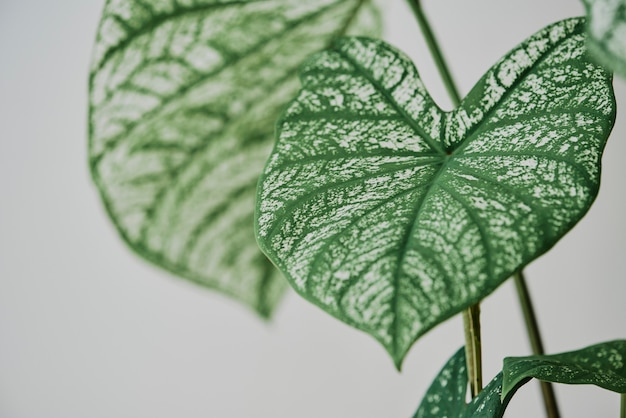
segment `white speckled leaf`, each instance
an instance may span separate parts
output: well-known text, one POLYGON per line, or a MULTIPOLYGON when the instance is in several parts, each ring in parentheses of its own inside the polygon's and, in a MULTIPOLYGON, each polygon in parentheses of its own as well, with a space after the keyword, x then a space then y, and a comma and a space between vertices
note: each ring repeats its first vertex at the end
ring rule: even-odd
MULTIPOLYGON (((502 383, 502 373, 498 373, 494 379, 469 403, 463 415, 458 418, 499 418, 503 417, 509 402, 517 389, 527 382, 525 380, 501 401, 502 383)), ((451 418, 453 417, 441 417, 440 418, 451 418)))
POLYGON ((626 0, 583 0, 587 12, 588 24, 587 30, 589 35, 588 44, 589 49, 595 58, 601 63, 622 76, 626 78, 626 0))
POLYGON ((576 351, 552 355, 505 358, 503 369, 503 391, 502 396, 506 396, 517 387, 519 383, 529 378, 535 378, 549 382, 571 384, 590 384, 619 393, 626 393, 626 340, 616 340, 595 345, 576 351))
POLYGON ((447 363, 433 382, 422 401, 413 418, 498 418, 502 417, 509 402, 515 391, 511 392, 504 401, 500 400, 502 388, 502 373, 498 374, 469 404, 465 403, 468 386, 468 381, 466 365, 465 349, 461 348, 447 363))
MULTIPOLYGON (((461 418, 502 418, 510 401, 519 389, 533 378, 560 384, 591 384, 612 391, 626 394, 626 340, 618 340, 599 344, 576 351, 551 355, 505 358, 502 372, 498 374, 468 406, 461 418)), ((454 418, 449 415, 445 418, 454 418)))
POLYGON ((173 2, 162 0, 109 0, 105 7, 95 46, 90 83, 90 133, 89 156, 93 176, 108 211, 122 237, 138 254, 173 273, 235 297, 265 316, 270 314, 283 292, 286 282, 257 248, 253 232, 254 197, 257 179, 273 143, 274 124, 283 106, 297 91, 296 69, 307 55, 327 47, 335 36, 350 33, 370 34, 378 31, 377 13, 369 0, 190 0, 173 2))
POLYGON ((506 358, 504 362, 503 372, 499 373, 469 404, 465 404, 465 396, 467 389, 467 380, 464 349, 460 349, 446 364, 430 387, 413 418, 502 418, 510 401, 518 389, 532 378, 563 384, 592 384, 619 393, 626 393, 626 339, 598 344, 578 351, 552 355, 506 358))
POLYGON ((615 108, 610 74, 586 58, 584 20, 572 19, 549 26, 525 41, 490 69, 455 111, 444 112, 432 101, 409 58, 383 42, 364 38, 342 38, 331 50, 315 55, 302 70, 302 89, 278 123, 278 140, 259 184, 257 204, 257 235, 261 248, 273 260, 300 294, 345 322, 371 334, 386 347, 398 367, 413 342, 432 327, 486 296, 518 269, 546 251, 586 213, 598 191, 601 153, 613 124, 615 108))
POLYGON ((453 418, 460 417, 467 407, 466 403, 466 399, 468 384, 468 378, 466 364, 465 349, 461 348, 456 354, 449 359, 429 388, 413 418, 437 418, 446 417, 453 418))

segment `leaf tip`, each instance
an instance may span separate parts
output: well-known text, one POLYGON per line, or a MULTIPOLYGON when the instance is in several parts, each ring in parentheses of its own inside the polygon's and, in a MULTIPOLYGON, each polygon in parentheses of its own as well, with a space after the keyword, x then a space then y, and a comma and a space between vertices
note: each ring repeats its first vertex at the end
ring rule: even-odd
POLYGON ((407 352, 406 348, 403 350, 399 348, 397 344, 393 343, 389 345, 385 345, 386 350, 387 350, 391 357, 395 367, 398 372, 402 372, 402 368, 407 352))
POLYGON ((401 358, 393 358, 393 362, 395 367, 398 372, 401 372, 402 370, 403 360, 405 359, 401 358))
POLYGON ((260 305, 255 308, 255 313, 259 316, 262 321, 267 322, 271 322, 273 315, 274 311, 266 305, 260 305))

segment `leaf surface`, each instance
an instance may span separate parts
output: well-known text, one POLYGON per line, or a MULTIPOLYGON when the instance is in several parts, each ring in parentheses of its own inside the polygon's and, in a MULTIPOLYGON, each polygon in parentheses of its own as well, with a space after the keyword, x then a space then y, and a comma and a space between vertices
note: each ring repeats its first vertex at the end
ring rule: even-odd
POLYGON ((460 349, 446 364, 428 390, 413 418, 501 418, 514 394, 532 378, 563 384, 591 384, 620 393, 626 393, 626 340, 618 340, 599 344, 576 351, 552 355, 505 358, 503 369, 469 404, 465 404, 465 395, 468 386, 464 348, 460 349))
POLYGON ((580 350, 552 355, 505 358, 503 369, 503 396, 514 390, 519 383, 529 378, 535 378, 549 382, 571 384, 590 384, 619 393, 626 393, 626 340, 616 340, 595 345, 580 350))
POLYGON ((514 391, 501 403, 500 397, 502 389, 502 373, 498 374, 468 405, 465 400, 467 394, 468 384, 465 351, 462 347, 450 359, 442 369, 428 390, 413 418, 498 418, 502 417, 514 391))
POLYGON ((589 36, 588 45, 591 52, 597 60, 611 70, 616 72, 626 78, 626 0, 583 0, 585 7, 588 20, 588 24, 587 28, 589 36))
MULTIPOLYGON (((499 418, 503 417, 506 409, 515 391, 512 391, 505 399, 501 401, 502 383, 502 373, 498 373, 486 387, 470 402, 461 418, 499 418)), ((523 381, 516 389, 517 389, 527 382, 523 381)))
POLYGON ((273 260, 300 294, 341 320, 371 334, 385 346, 399 368, 412 343, 432 327, 486 296, 518 269, 549 249, 586 213, 598 191, 601 153, 613 124, 615 108, 610 75, 586 57, 583 20, 572 19, 549 26, 525 41, 491 68, 456 109, 445 113, 433 102, 412 63, 403 54, 383 42, 364 38, 344 38, 330 50, 310 58, 301 75, 303 88, 279 121, 276 145, 260 181, 257 202, 257 235, 261 248, 273 260))
POLYGON ((447 362, 429 388, 413 418, 421 418, 460 417, 467 407, 465 402, 467 393, 468 381, 465 352, 465 348, 461 348, 447 362))
POLYGON ((296 69, 308 54, 324 49, 335 36, 351 33, 376 33, 379 24, 376 11, 369 0, 189 0, 183 1, 109 0, 106 4, 97 37, 90 78, 90 126, 89 157, 92 174, 109 214, 121 235, 131 248, 143 257, 173 273, 235 297, 265 316, 270 314, 286 287, 284 280, 257 248, 253 232, 254 192, 257 180, 272 145, 274 124, 283 106, 297 91, 296 69))

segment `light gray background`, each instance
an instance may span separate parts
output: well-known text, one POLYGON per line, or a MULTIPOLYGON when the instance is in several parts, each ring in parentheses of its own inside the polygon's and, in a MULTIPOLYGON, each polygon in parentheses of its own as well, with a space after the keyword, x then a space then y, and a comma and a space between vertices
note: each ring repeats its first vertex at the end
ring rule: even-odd
MULTIPOLYGON (((246 309, 221 296, 169 276, 131 254, 114 232, 89 178, 86 161, 87 73, 92 44, 103 0, 0 0, 0 418, 196 418, 266 417, 271 418, 402 418, 411 416, 433 376, 463 341, 460 317, 452 318, 416 343, 399 375, 381 346, 366 334, 353 330, 291 293, 285 300, 272 323, 263 323, 246 309)), ((618 109, 618 120, 606 150, 601 194, 586 218, 551 251, 527 269, 549 352, 576 349, 596 342, 626 337, 625 315, 626 205, 625 192, 626 114, 618 109)), ((504 52, 548 23, 583 12, 578 1, 427 0, 425 6, 464 94, 504 52)), ((487 380, 499 370, 503 356, 529 353, 512 283, 506 283, 483 303, 485 374, 487 380)), ((386 39, 412 55, 435 98, 445 107, 450 107, 411 14, 402 0, 388 1, 386 39)), ((558 386, 557 391, 564 417, 618 417, 619 396, 590 386, 558 386)), ((509 417, 542 417, 537 385, 529 384, 512 401, 509 417)), ((615 80, 619 107, 626 103, 626 83, 615 80)))

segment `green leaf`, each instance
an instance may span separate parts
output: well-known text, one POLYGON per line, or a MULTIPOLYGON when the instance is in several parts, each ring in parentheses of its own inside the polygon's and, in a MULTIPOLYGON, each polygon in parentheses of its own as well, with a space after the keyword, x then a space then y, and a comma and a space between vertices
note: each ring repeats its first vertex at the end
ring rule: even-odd
POLYGON ((592 384, 619 393, 626 393, 626 340, 618 340, 599 344, 576 351, 552 355, 505 358, 503 369, 469 404, 465 404, 465 396, 468 384, 464 349, 462 348, 447 362, 427 392, 413 418, 499 418, 503 417, 508 404, 518 389, 533 378, 555 383, 572 384, 592 384))
POLYGON ((466 418, 499 418, 503 417, 509 402, 516 390, 523 385, 526 381, 522 382, 519 386, 501 401, 502 383, 503 378, 502 373, 498 373, 494 379, 471 401, 464 414, 459 417, 466 418))
POLYGON ((502 418, 510 401, 519 388, 534 378, 555 383, 570 384, 592 384, 608 390, 620 393, 626 393, 626 340, 618 340, 599 344, 576 351, 551 355, 505 358, 502 372, 498 374, 468 406, 462 418, 502 418))
POLYGON ((456 354, 449 359, 429 388, 413 418, 421 418, 460 417, 467 407, 465 401, 467 393, 468 381, 465 352, 465 348, 461 348, 456 354))
POLYGON ((498 374, 468 405, 465 401, 468 385, 465 351, 462 347, 446 364, 435 379, 427 392, 413 418, 499 418, 503 416, 510 399, 513 395, 514 390, 502 403, 500 399, 502 387, 502 373, 498 374))
POLYGON ((381 41, 362 38, 343 38, 330 50, 314 56, 302 70, 302 89, 278 123, 278 140, 259 184, 256 219, 259 244, 299 293, 334 316, 374 336, 390 353, 398 368, 413 342, 434 326, 485 297, 514 272, 549 249, 587 212, 598 191, 601 153, 614 122, 615 106, 610 75, 586 58, 584 20, 574 19, 556 23, 535 34, 493 66, 469 93, 458 109, 445 113, 432 101, 409 58, 381 41))
POLYGON ((505 358, 503 369, 503 396, 514 390, 517 385, 524 380, 532 377, 549 382, 571 384, 590 384, 619 393, 626 393, 626 340, 616 340, 595 345, 576 351, 552 355, 505 358))
POLYGON ((257 179, 272 146, 274 122, 283 106, 297 91, 296 69, 307 55, 327 47, 334 37, 348 32, 377 33, 378 21, 377 12, 369 0, 190 0, 173 2, 162 0, 109 0, 106 4, 97 37, 90 78, 89 157, 92 174, 110 216, 122 237, 138 254, 170 272, 233 296, 266 316, 270 314, 286 287, 284 280, 257 248, 253 232, 253 203, 257 179))
POLYGON ((588 20, 587 30, 589 35, 588 44, 589 50, 597 60, 611 70, 616 72, 626 78, 626 0, 583 0, 585 7, 588 20))

